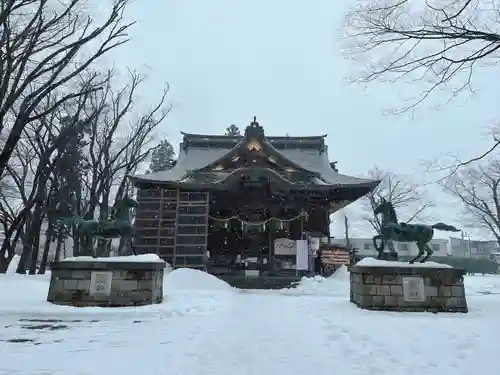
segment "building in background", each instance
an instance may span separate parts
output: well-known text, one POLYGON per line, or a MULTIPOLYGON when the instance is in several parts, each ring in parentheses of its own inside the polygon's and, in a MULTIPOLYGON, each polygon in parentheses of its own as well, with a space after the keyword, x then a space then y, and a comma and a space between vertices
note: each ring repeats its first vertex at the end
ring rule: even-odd
POLYGON ((496 253, 499 253, 499 246, 497 241, 493 240, 472 240, 469 238, 456 238, 450 237, 450 252, 453 257, 473 258, 477 259, 482 258, 492 259, 496 253))

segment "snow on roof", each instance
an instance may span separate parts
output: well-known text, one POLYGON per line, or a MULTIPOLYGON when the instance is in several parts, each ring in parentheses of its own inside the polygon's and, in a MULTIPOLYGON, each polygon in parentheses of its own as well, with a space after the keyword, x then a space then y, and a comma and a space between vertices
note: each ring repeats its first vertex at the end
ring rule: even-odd
MULTIPOLYGON (((176 164, 172 169, 148 174, 136 175, 135 178, 145 181, 152 181, 177 182, 182 180, 187 172, 200 169, 223 156, 230 151, 230 148, 209 148, 195 147, 191 146, 186 148, 181 147, 178 160, 176 164)), ((301 165, 304 169, 319 173, 324 181, 328 184, 351 185, 375 183, 375 180, 354 177, 341 174, 333 170, 329 163, 327 152, 314 149, 310 149, 291 148, 278 150, 296 164, 301 165)))
POLYGON ((380 260, 370 257, 368 257, 363 259, 356 264, 357 266, 380 267, 396 267, 419 268, 454 268, 449 265, 433 262, 417 263, 411 264, 404 262, 390 261, 380 260))

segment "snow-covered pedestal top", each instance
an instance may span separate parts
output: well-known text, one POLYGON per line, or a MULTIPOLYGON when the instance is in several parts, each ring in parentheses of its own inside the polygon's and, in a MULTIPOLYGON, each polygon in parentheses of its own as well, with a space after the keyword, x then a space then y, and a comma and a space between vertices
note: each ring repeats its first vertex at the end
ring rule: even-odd
POLYGON ((140 255, 110 257, 100 257, 94 258, 90 256, 83 256, 66 258, 58 262, 54 262, 52 266, 53 269, 99 269, 122 270, 148 270, 165 269, 169 265, 156 254, 142 254, 140 255))
POLYGON ((373 258, 369 257, 363 259, 356 264, 356 266, 375 267, 396 267, 419 268, 454 268, 449 265, 440 263, 432 262, 418 263, 410 264, 407 262, 390 261, 380 260, 373 258))
POLYGON ((62 260, 64 262, 68 261, 81 262, 129 262, 148 263, 152 262, 159 263, 166 263, 158 255, 154 254, 144 254, 140 255, 123 256, 111 257, 100 257, 94 258, 90 256, 69 257, 62 260))

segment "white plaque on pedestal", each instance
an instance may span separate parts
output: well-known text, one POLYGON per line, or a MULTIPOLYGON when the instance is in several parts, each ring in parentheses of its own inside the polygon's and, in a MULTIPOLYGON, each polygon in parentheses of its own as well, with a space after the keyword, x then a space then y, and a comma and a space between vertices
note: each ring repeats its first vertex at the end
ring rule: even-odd
POLYGON ((112 272, 92 272, 91 275, 90 285, 90 289, 89 294, 92 295, 111 295, 112 276, 112 272))
POLYGON ((403 276, 402 279, 403 292, 404 302, 424 302, 426 299, 424 281, 422 277, 416 276, 403 276))

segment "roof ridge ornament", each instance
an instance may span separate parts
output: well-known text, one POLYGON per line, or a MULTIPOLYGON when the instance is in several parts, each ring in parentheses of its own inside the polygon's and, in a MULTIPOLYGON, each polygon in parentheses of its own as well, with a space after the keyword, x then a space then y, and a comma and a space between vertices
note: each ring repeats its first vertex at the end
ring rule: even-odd
POLYGON ((246 140, 254 139, 260 141, 264 140, 265 136, 263 127, 257 122, 256 117, 255 115, 252 123, 248 126, 246 127, 245 132, 245 136, 246 140))

